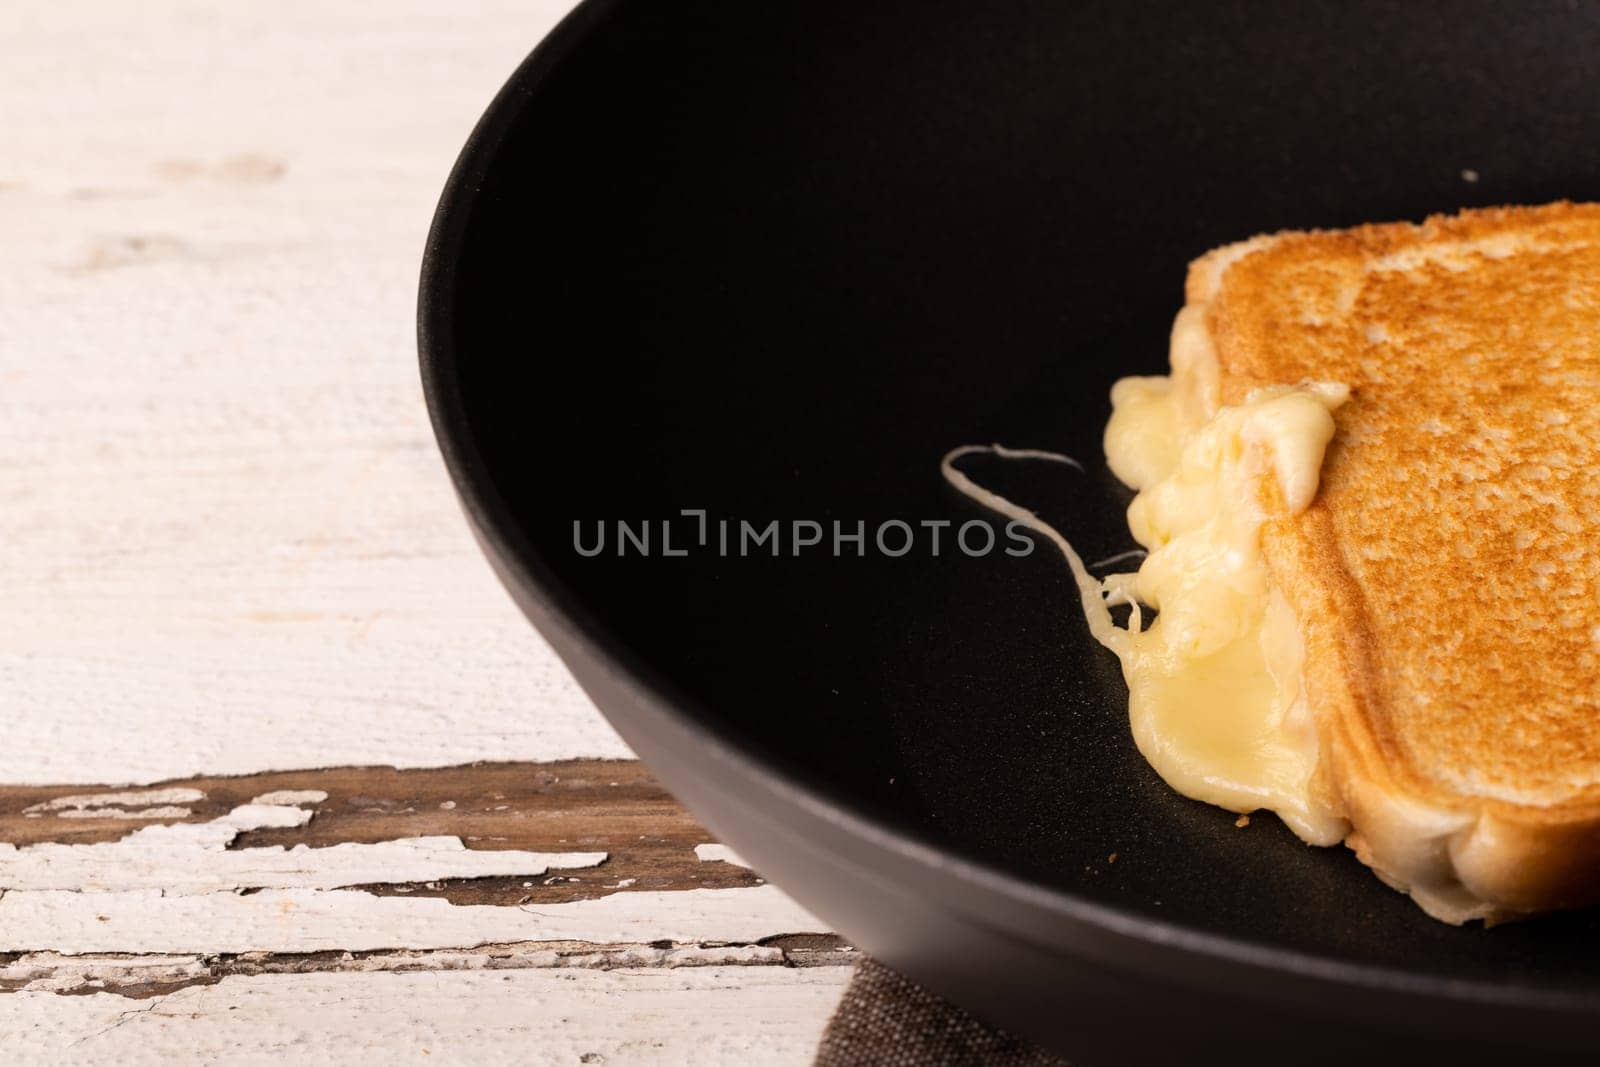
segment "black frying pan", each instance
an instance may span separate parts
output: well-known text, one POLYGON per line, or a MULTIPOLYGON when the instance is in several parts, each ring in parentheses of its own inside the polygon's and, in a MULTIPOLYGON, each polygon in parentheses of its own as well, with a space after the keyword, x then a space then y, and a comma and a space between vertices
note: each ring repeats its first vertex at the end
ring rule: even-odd
POLYGON ((682 3, 590 1, 538 48, 490 108, 449 181, 427 251, 420 308, 424 375, 440 441, 475 528, 509 588, 625 737, 718 834, 855 943, 989 1018, 1091 1064, 1196 1059, 1219 1050, 1250 1059, 1399 1058, 1415 1042, 1457 1041, 1457 1061, 1504 1056, 1509 1045, 1600 1049, 1600 924, 1588 913, 1487 930, 1434 923, 1340 849, 1308 849, 1268 815, 1239 830, 1231 814, 1175 796, 1133 749, 1116 661, 1090 641, 1062 560, 1043 544, 1027 556, 879 552, 870 535, 882 522, 988 519, 938 477, 937 459, 954 445, 995 440, 1071 453, 1088 469, 968 460, 971 473, 1059 524, 1091 561, 1127 548, 1123 491, 1103 467, 1099 439, 1115 377, 1160 370, 1187 260, 1212 246, 1265 230, 1408 218, 1475 205, 1600 197, 1600 9, 1579 3, 682 3), (717 519, 866 523, 866 556, 715 551, 717 519), (616 519, 652 522, 654 553, 580 555, 573 534, 616 519), (658 523, 675 518, 674 550, 698 531, 680 509, 706 509, 714 547, 664 556, 658 523))

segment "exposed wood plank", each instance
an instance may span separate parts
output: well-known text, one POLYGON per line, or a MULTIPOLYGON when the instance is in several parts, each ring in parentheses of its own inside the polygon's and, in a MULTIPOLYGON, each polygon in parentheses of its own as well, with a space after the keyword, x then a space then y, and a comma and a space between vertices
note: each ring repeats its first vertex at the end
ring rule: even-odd
POLYGON ((320 793, 324 799, 302 803, 314 816, 307 822, 241 831, 229 842, 232 849, 305 846, 315 848, 439 836, 458 837, 468 849, 545 853, 604 852, 605 861, 592 869, 533 879, 519 876, 356 883, 372 892, 444 897, 458 904, 548 904, 625 892, 746 887, 762 884, 759 875, 731 862, 702 862, 695 848, 712 841, 710 833, 667 793, 640 763, 630 760, 480 765, 439 769, 347 768, 184 779, 158 784, 153 791, 92 791, 81 786, 0 786, 0 841, 23 847, 47 842, 77 844, 118 841, 141 825, 210 822, 264 795, 282 791, 320 793))
POLYGON ((136 1065, 194 1061, 263 1064, 302 1062, 629 1064, 633 1063, 806 1064, 848 976, 847 968, 705 967, 674 970, 527 970, 411 973, 327 973, 233 977, 139 1002, 104 994, 68 997, 39 992, 0 997, 0 1037, 18 1062, 136 1065))
POLYGON ((566 872, 599 866, 608 856, 603 852, 535 852, 508 849, 468 850, 457 836, 408 837, 377 843, 346 843, 314 848, 304 844, 231 848, 240 835, 257 829, 303 826, 314 814, 304 806, 259 802, 281 794, 268 794, 208 822, 144 826, 118 841, 89 844, 40 843, 24 846, 0 845, 0 884, 7 892, 53 890, 89 893, 155 889, 168 896, 275 889, 337 889, 354 885, 518 877, 540 878, 550 871, 566 872))
POLYGON ((77 786, 0 788, 0 836, 18 839, 0 849, 0 952, 208 954, 445 949, 492 942, 574 940, 593 942, 755 942, 778 935, 824 932, 822 925, 719 848, 707 848, 707 833, 634 762, 580 761, 537 765, 500 764, 441 769, 346 768, 166 782, 145 790, 92 791, 77 786))

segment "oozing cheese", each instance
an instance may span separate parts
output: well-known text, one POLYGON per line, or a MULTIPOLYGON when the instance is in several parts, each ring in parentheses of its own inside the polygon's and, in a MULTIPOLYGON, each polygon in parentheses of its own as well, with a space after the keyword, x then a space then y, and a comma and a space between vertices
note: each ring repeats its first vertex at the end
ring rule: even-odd
POLYGON ((1312 383, 1258 390, 1239 405, 1217 406, 1213 358, 1193 307, 1174 326, 1171 377, 1125 378, 1112 390, 1114 413, 1105 435, 1106 457, 1117 476, 1140 491, 1127 512, 1131 532, 1150 552, 1136 574, 1113 575, 1105 584, 1111 599, 1135 604, 1134 625, 1103 642, 1119 655, 1130 691, 1130 720, 1139 749, 1163 778, 1183 794, 1237 811, 1272 809, 1305 841, 1326 846, 1343 840, 1349 826, 1316 777, 1317 740, 1301 690, 1302 640, 1291 608, 1273 585, 1260 549, 1262 524, 1272 517, 1296 514, 1311 503, 1317 488, 1324 451, 1335 430, 1331 413, 1349 394, 1343 385, 1312 383), (1154 621, 1140 633, 1139 604, 1158 610, 1154 621))

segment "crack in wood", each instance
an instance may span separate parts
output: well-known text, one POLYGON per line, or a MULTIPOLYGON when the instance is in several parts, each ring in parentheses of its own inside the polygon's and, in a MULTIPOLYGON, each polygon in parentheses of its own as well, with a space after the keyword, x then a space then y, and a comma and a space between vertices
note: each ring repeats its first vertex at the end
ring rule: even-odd
POLYGON ((10 953, 0 956, 0 994, 27 991, 73 996, 108 993, 139 1000, 159 998, 191 986, 216 984, 227 977, 322 973, 425 972, 470 970, 567 969, 612 970, 616 969, 748 966, 820 967, 854 965, 856 950, 835 934, 780 935, 753 942, 688 942, 606 943, 554 941, 489 944, 460 949, 218 954, 205 956, 105 954, 75 957, 48 952, 10 953))

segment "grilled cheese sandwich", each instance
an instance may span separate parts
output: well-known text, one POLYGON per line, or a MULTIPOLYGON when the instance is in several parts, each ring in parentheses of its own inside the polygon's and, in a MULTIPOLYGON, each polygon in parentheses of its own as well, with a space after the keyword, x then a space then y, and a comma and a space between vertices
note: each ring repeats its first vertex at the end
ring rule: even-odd
POLYGON ((1268 807, 1311 844, 1346 842, 1383 878, 1440 920, 1495 920, 1600 901, 1600 555, 1591 546, 1600 521, 1600 206, 1559 204, 1333 232, 1274 234, 1216 250, 1194 263, 1171 343, 1171 376, 1118 382, 1104 444, 1112 471, 1139 492, 1128 512, 1131 532, 1150 552, 1137 573, 1111 576, 1101 594, 1158 611, 1150 627, 1109 628, 1079 575, 1092 630, 1122 660, 1135 739, 1154 767, 1178 791, 1240 812, 1268 807))

